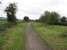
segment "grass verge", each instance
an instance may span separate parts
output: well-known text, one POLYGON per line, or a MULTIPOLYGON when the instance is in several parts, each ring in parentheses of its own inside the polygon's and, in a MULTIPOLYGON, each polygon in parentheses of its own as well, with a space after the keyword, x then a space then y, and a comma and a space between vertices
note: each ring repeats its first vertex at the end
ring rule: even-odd
POLYGON ((4 47, 3 45, 3 50, 25 50, 25 33, 24 35, 25 31, 26 23, 22 23, 20 24, 19 24, 16 26, 12 28, 7 30, 6 33, 6 37, 5 35, 6 41, 4 47))
POLYGON ((47 42, 50 47, 54 50, 67 50, 67 37, 61 37, 61 34, 66 31, 67 31, 67 27, 65 26, 52 25, 44 25, 40 23, 33 23, 33 25, 34 29, 38 32, 42 39, 47 42))

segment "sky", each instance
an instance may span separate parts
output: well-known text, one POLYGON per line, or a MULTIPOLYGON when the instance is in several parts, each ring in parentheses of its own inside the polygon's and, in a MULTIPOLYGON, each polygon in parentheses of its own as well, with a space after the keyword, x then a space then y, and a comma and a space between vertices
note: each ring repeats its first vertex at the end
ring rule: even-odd
POLYGON ((29 16, 30 19, 38 19, 44 12, 48 10, 49 11, 53 11, 57 12, 62 16, 67 16, 67 0, 0 0, 1 4, 0 2, 0 17, 6 17, 6 12, 4 11, 7 6, 11 3, 14 3, 14 1, 17 5, 17 10, 16 17, 19 19, 23 19, 24 16, 29 16))

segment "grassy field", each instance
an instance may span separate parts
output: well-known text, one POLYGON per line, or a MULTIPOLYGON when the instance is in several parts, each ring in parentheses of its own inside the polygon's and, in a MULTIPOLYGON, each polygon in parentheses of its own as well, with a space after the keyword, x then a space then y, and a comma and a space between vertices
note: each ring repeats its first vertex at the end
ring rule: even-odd
POLYGON ((25 27, 26 27, 26 23, 20 23, 20 24, 18 24, 18 25, 6 30, 5 32, 2 33, 3 35, 0 35, 0 46, 2 46, 3 49, 2 50, 25 50, 25 27), (2 45, 3 45, 3 46, 2 45))
POLYGON ((48 43, 49 47, 50 47, 54 50, 67 50, 67 37, 63 37, 65 31, 66 33, 67 31, 67 26, 63 26, 53 25, 45 25, 41 23, 33 23, 33 26, 36 32, 38 32, 41 38, 48 43))

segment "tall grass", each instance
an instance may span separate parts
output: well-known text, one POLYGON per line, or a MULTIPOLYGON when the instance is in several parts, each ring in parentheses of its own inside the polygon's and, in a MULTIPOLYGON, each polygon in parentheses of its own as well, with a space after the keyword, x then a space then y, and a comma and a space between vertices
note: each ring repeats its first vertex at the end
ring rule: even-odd
POLYGON ((5 37, 5 33, 6 31, 4 30, 7 30, 6 25, 7 21, 6 20, 2 20, 2 22, 0 19, 0 48, 1 50, 3 45, 4 45, 6 38, 5 37))
POLYGON ((40 23, 34 23, 33 25, 34 29, 38 32, 42 39, 48 43, 51 48, 53 48, 53 50, 67 50, 67 37, 62 37, 61 34, 66 31, 67 31, 67 27, 65 26, 52 25, 44 25, 40 23))
POLYGON ((6 38, 6 42, 4 46, 3 45, 3 50, 25 50, 25 36, 24 32, 25 32, 26 23, 21 23, 16 26, 12 28, 7 30, 6 33, 6 37, 5 35, 6 38))

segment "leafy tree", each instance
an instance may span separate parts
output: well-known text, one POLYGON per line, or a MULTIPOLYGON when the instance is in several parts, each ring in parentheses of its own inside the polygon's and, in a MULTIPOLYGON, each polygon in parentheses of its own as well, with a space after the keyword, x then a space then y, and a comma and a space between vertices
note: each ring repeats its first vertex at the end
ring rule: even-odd
POLYGON ((9 5, 5 10, 5 11, 7 14, 7 18, 8 22, 15 23, 16 23, 16 18, 15 13, 16 15, 16 10, 17 8, 15 3, 13 3, 9 4, 9 5))
POLYGON ((64 15, 61 19, 61 22, 66 22, 66 17, 64 15))
POLYGON ((25 19, 23 20, 28 22, 29 21, 29 17, 27 16, 26 16, 23 18, 25 19))
POLYGON ((45 13, 40 17, 40 21, 46 23, 47 23, 48 19, 49 15, 50 17, 50 12, 49 11, 45 11, 45 13))
POLYGON ((51 12, 49 17, 48 22, 50 24, 57 24, 60 16, 59 14, 55 12, 51 12))
POLYGON ((40 17, 39 21, 42 22, 44 22, 44 17, 46 16, 43 15, 41 16, 40 17))
POLYGON ((57 24, 60 16, 58 13, 54 12, 45 11, 44 16, 43 14, 40 18, 40 21, 45 23, 48 24, 57 24))
POLYGON ((59 24, 62 25, 67 26, 67 19, 64 15, 61 19, 60 17, 60 21, 59 24))

